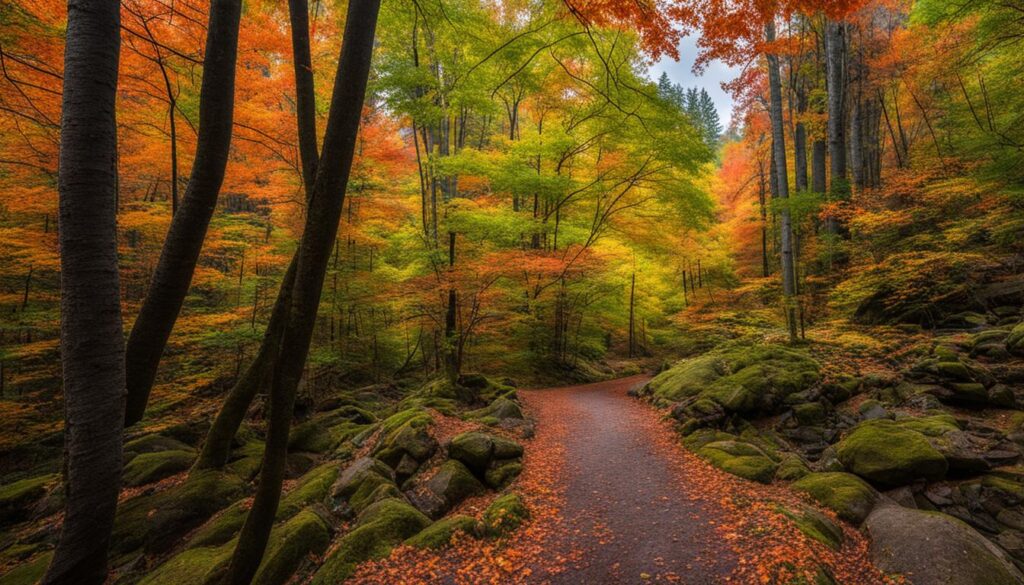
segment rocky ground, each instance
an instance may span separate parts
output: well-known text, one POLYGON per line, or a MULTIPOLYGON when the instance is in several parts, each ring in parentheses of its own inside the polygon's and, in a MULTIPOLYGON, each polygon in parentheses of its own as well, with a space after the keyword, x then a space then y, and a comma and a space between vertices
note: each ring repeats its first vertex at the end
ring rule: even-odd
MULTIPOLYGON (((911 327, 856 327, 832 322, 807 334, 818 342, 794 347, 753 335, 718 336, 690 358, 666 366, 639 394, 670 413, 686 446, 721 469, 756 482, 784 484, 808 494, 869 535, 873 562, 886 572, 904 574, 912 583, 1024 583, 1024 465, 1024 411, 1024 329, 1019 308, 999 307, 986 313, 963 313, 947 319, 933 332, 911 327)), ((720 314, 693 330, 700 331, 730 317, 720 314)))

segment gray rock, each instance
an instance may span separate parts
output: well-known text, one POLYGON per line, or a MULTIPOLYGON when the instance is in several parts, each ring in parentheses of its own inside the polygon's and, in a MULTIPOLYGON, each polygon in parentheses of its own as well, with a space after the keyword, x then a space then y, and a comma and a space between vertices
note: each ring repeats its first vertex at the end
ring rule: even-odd
POLYGON ((1007 554, 966 524, 945 514, 904 508, 893 504, 881 504, 866 519, 865 527, 871 540, 870 549, 872 560, 883 571, 905 575, 912 583, 919 585, 1018 585, 1024 581, 1024 576, 1011 561, 1007 554))

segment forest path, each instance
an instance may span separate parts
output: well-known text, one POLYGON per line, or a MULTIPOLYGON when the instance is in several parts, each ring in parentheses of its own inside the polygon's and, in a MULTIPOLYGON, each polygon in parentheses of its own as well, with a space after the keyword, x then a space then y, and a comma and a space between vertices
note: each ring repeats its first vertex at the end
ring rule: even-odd
POLYGON ((627 395, 628 390, 650 379, 643 375, 586 385, 521 391, 520 396, 539 424, 534 446, 541 451, 559 449, 563 468, 559 478, 563 503, 563 526, 550 536, 544 547, 549 555, 571 559, 556 573, 538 571, 538 582, 563 583, 632 583, 657 582, 697 584, 722 582, 735 568, 738 559, 721 532, 729 522, 716 506, 719 494, 704 492, 704 483, 688 481, 689 475, 703 471, 694 467, 694 459, 682 456, 683 447, 673 441, 653 409, 627 395))

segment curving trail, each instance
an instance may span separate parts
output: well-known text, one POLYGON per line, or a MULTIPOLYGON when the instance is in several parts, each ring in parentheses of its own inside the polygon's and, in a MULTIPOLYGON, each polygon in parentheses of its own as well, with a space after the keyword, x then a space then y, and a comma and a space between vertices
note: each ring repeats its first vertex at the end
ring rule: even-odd
MULTIPOLYGON (((527 443, 524 474, 510 487, 525 498, 532 520, 501 542, 460 537, 448 548, 433 552, 400 546, 388 558, 363 564, 352 582, 358 585, 419 584, 627 585, 661 583, 697 585, 716 583, 814 583, 820 566, 844 585, 892 583, 869 563, 865 538, 850 526, 842 525, 846 543, 836 551, 803 534, 781 511, 807 508, 808 502, 781 486, 750 483, 714 468, 682 447, 672 425, 650 406, 627 395, 628 390, 647 381, 646 375, 585 385, 519 391, 528 414, 537 420, 537 435, 527 443)), ((478 516, 490 498, 466 501, 456 512, 478 516)))
POLYGON ((612 381, 571 387, 524 391, 519 394, 538 421, 538 441, 561 440, 566 456, 564 471, 564 529, 552 537, 548 545, 551 554, 580 557, 561 572, 547 576, 551 583, 634 583, 642 580, 696 584, 721 582, 736 568, 737 556, 726 543, 722 531, 725 521, 723 514, 685 482, 685 470, 680 469, 661 443, 663 427, 650 424, 653 413, 649 407, 627 396, 628 389, 648 381, 648 376, 636 376, 612 381))

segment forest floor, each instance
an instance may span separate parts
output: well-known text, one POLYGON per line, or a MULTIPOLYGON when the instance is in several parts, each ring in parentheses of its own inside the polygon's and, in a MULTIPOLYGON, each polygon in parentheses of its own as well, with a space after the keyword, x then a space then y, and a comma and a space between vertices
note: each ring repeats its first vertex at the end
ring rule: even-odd
POLYGON ((844 584, 882 583, 888 580, 867 561, 867 543, 857 531, 840 522, 843 546, 832 549, 800 531, 790 518, 803 514, 822 514, 835 521, 831 512, 814 510, 807 500, 782 487, 754 484, 718 470, 683 447, 658 411, 628 395, 628 391, 644 384, 650 376, 641 375, 584 385, 519 391, 527 411, 537 422, 537 433, 527 446, 525 472, 515 485, 529 504, 532 521, 500 543, 458 538, 450 548, 438 552, 402 546, 385 559, 364 564, 353 581, 363 584, 380 583, 396 577, 404 583, 547 583, 556 584, 595 583, 747 583, 818 582, 822 572, 844 584))

